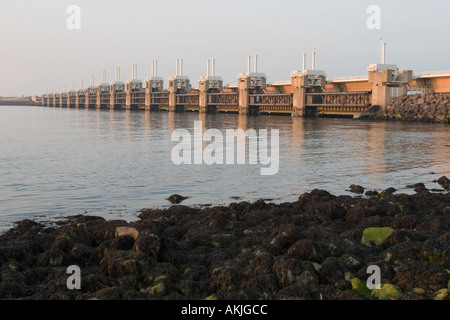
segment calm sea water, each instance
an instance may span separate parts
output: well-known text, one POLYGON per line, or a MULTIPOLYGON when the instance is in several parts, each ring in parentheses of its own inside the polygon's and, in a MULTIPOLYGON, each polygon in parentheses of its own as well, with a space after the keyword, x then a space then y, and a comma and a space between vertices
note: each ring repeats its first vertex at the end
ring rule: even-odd
POLYGON ((359 184, 369 189, 383 189, 393 186, 401 192, 412 193, 406 186, 412 183, 423 182, 430 188, 439 188, 432 181, 450 173, 450 129, 449 125, 388 122, 362 122, 350 119, 305 119, 282 116, 245 117, 234 114, 210 114, 95 110, 17 106, 0 106, 0 230, 5 230, 15 221, 25 218, 53 221, 61 217, 85 212, 111 218, 134 220, 139 209, 170 206, 167 197, 175 193, 190 197, 182 203, 188 205, 218 205, 243 200, 252 201, 263 198, 276 202, 293 201, 302 193, 316 188, 325 189, 336 195, 347 194, 350 184, 359 184), (171 160, 171 152, 175 143, 170 140, 173 129, 181 128, 193 130, 194 121, 203 121, 204 129, 216 128, 224 132, 228 129, 280 129, 280 161, 278 174, 271 176, 260 176, 261 165, 175 165, 171 160))

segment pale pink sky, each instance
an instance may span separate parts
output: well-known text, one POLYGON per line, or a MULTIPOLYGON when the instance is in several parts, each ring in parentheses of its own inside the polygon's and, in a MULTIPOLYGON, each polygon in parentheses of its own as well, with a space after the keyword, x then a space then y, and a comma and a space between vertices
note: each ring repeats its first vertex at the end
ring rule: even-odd
POLYGON ((225 84, 235 83, 237 74, 246 71, 247 55, 259 54, 259 71, 265 72, 267 60, 269 82, 289 80, 290 72, 301 68, 302 53, 306 51, 310 65, 311 53, 316 48, 316 68, 324 70, 329 78, 364 75, 369 64, 379 62, 380 37, 387 42, 387 63, 393 63, 404 69, 411 69, 418 73, 429 71, 450 69, 450 43, 447 38, 450 31, 450 0, 394 0, 322 0, 317 1, 295 0, 230 0, 226 1, 194 0, 145 1, 133 0, 98 0, 94 1, 80 0, 0 1, 0 96, 39 95, 58 86, 70 88, 72 82, 79 88, 81 79, 86 86, 92 73, 97 83, 100 79, 102 70, 107 69, 107 81, 113 81, 115 67, 120 65, 122 81, 131 77, 131 64, 138 63, 138 78, 143 79, 150 75, 152 59, 159 59, 158 74, 166 80, 175 73, 176 58, 184 58, 184 74, 189 76, 193 84, 206 73, 206 59, 216 58, 216 74, 223 77, 225 84), (66 25, 68 5, 78 5, 81 10, 81 30, 69 30, 66 25), (381 30, 367 29, 367 7, 377 4, 381 10, 381 30))

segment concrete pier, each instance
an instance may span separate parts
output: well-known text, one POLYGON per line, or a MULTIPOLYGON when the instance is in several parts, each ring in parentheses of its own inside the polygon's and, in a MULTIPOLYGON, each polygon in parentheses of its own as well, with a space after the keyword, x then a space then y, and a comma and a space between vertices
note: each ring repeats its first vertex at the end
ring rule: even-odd
POLYGON ((157 60, 152 60, 152 72, 151 77, 146 78, 145 83, 145 110, 149 110, 158 111, 159 109, 159 105, 160 101, 159 100, 160 94, 164 89, 164 80, 157 75, 157 60))
POLYGON ((378 105, 384 110, 391 100, 407 93, 407 84, 411 82, 412 78, 412 70, 399 71, 396 65, 380 64, 376 64, 369 66, 368 71, 369 75, 368 80, 372 87, 372 97, 371 102, 372 106, 378 105))

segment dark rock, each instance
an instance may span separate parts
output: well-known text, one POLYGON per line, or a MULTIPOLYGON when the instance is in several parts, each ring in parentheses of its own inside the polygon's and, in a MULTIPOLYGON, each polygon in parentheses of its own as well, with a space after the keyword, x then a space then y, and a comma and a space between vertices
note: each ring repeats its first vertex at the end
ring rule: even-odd
POLYGON ((289 248, 288 253, 290 254, 294 254, 298 255, 299 259, 309 261, 316 262, 320 263, 325 257, 326 253, 323 249, 319 244, 308 239, 303 239, 296 242, 289 248))
POLYGON ((405 241, 390 247, 381 253, 382 258, 386 261, 395 266, 401 266, 405 264, 420 260, 420 243, 412 241, 405 241))
POLYGON ((358 185, 356 185, 352 184, 351 186, 350 184, 350 188, 349 186, 351 192, 359 194, 363 194, 364 192, 364 188, 362 186, 358 185))
POLYGON ((386 195, 391 195, 395 193, 398 190, 392 187, 390 187, 388 188, 382 192, 386 195))
POLYGON ((172 195, 167 199, 173 204, 178 204, 185 200, 186 199, 188 198, 183 196, 182 196, 178 194, 174 194, 172 195))
POLYGON ((126 235, 118 237, 116 239, 112 240, 111 244, 111 248, 113 248, 117 250, 131 250, 134 244, 135 240, 131 235, 126 235))
POLYGON ((278 280, 278 282, 281 288, 296 284, 300 284, 309 285, 312 283, 318 284, 318 279, 316 271, 314 267, 311 262, 303 261, 294 258, 294 257, 288 255, 286 256, 281 256, 275 259, 273 266, 273 271, 278 280))
POLYGON ((274 260, 273 256, 267 253, 256 257, 250 261, 249 265, 245 268, 244 273, 248 276, 253 276, 258 274, 262 274, 266 273, 267 274, 271 273, 274 260))
POLYGON ((16 228, 22 229, 26 229, 41 228, 45 226, 41 224, 36 222, 29 219, 25 219, 16 223, 16 228))
POLYGON ((146 274, 150 267, 154 262, 145 254, 139 252, 118 250, 112 250, 106 253, 106 254, 100 262, 100 266, 103 274, 111 277, 115 279, 120 278, 124 276, 131 276, 137 281, 141 280, 146 274))
POLYGON ((416 226, 418 220, 417 216, 413 215, 403 214, 397 214, 393 219, 391 225, 394 229, 414 229, 416 226))
POLYGON ((30 220, 24 220, 0 236, 0 299, 200 299, 213 295, 220 299, 376 299, 371 296, 363 296, 352 290, 351 278, 367 279, 367 265, 378 265, 381 269, 383 282, 399 286, 403 293, 401 299, 434 299, 438 290, 448 287, 448 275, 445 269, 450 269, 450 193, 429 193, 419 184, 415 184, 421 190, 413 195, 382 192, 378 197, 334 196, 325 191, 316 189, 301 195, 298 200, 291 203, 275 204, 262 200, 252 203, 244 202, 202 209, 178 205, 165 209, 145 209, 140 213, 138 221, 110 220, 83 215, 73 216, 63 221, 56 227, 46 227, 30 220), (389 227, 394 230, 379 245, 367 246, 361 242, 364 230, 370 227, 389 227), (69 290, 66 286, 67 275, 66 270, 69 264, 79 265, 82 270, 82 290, 69 290))
POLYGON ((268 205, 264 200, 260 199, 262 200, 257 200, 257 201, 245 207, 245 208, 243 211, 243 213, 247 213, 255 211, 259 211, 264 210, 268 208, 268 205))
POLYGON ((365 217, 366 211, 365 213, 365 208, 361 206, 356 206, 348 209, 345 215, 345 219, 346 221, 358 223, 360 221, 365 217))
POLYGON ((415 190, 415 192, 419 192, 428 191, 428 190, 424 184, 422 183, 415 183, 417 184, 409 185, 406 187, 411 188, 415 190))
POLYGON ((244 279, 242 283, 241 288, 246 288, 251 292, 255 299, 272 299, 275 294, 279 291, 279 287, 277 278, 271 271, 268 273, 256 273, 250 277, 244 279))
POLYGON ((179 282, 178 282, 176 286, 176 290, 180 292, 183 296, 189 299, 203 299, 207 297, 208 295, 208 282, 206 281, 196 281, 188 279, 184 279, 179 282))
POLYGON ((319 274, 320 284, 328 284, 340 290, 352 289, 350 282, 345 279, 345 274, 350 271, 344 266, 343 262, 339 261, 339 259, 335 257, 328 257, 322 264, 319 274))
POLYGON ((158 258, 158 254, 160 250, 161 244, 160 238, 157 236, 153 234, 143 234, 145 235, 140 235, 134 244, 133 249, 138 252, 141 252, 146 254, 150 257, 156 260, 158 258))
POLYGON ((450 180, 445 176, 441 176, 443 177, 440 177, 437 181, 438 184, 442 186, 445 190, 449 190, 450 188, 450 180))
POLYGON ((433 262, 415 261, 416 262, 411 262, 399 268, 396 274, 395 279, 396 284, 404 291, 410 291, 414 288, 418 288, 434 290, 438 290, 444 288, 446 288, 450 279, 450 274, 438 264, 433 262))
POLYGON ((378 196, 378 192, 374 190, 369 190, 365 192, 365 195, 369 197, 373 197, 378 196))

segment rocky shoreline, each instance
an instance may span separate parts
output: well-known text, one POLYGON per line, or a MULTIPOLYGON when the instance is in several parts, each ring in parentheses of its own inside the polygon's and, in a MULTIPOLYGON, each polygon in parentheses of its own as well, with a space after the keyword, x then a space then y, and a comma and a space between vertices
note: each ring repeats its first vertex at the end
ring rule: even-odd
POLYGON ((385 110, 380 110, 363 116, 363 118, 377 120, 393 120, 415 122, 440 123, 450 124, 450 94, 445 94, 433 93, 431 94, 425 94, 405 95, 392 100, 385 110))
POLYGON ((450 285, 450 205, 449 180, 444 176, 439 181, 443 191, 429 191, 420 183, 410 187, 417 192, 411 195, 397 194, 393 188, 380 192, 366 192, 367 196, 362 195, 363 188, 352 186, 356 196, 335 196, 323 190, 316 190, 300 195, 297 202, 274 204, 260 200, 253 203, 236 202, 226 206, 199 209, 176 204, 167 209, 149 209, 141 211, 138 221, 106 220, 100 217, 81 215, 72 216, 58 226, 48 226, 29 220, 21 220, 16 226, 0 236, 0 299, 83 300, 89 299, 128 300, 150 299, 159 300, 201 300, 208 299, 231 300, 298 300, 357 300, 361 299, 448 300, 450 285), (67 267, 77 265, 81 271, 81 289, 67 288, 67 267), (369 266, 379 267, 382 287, 369 289, 366 284, 369 266))

